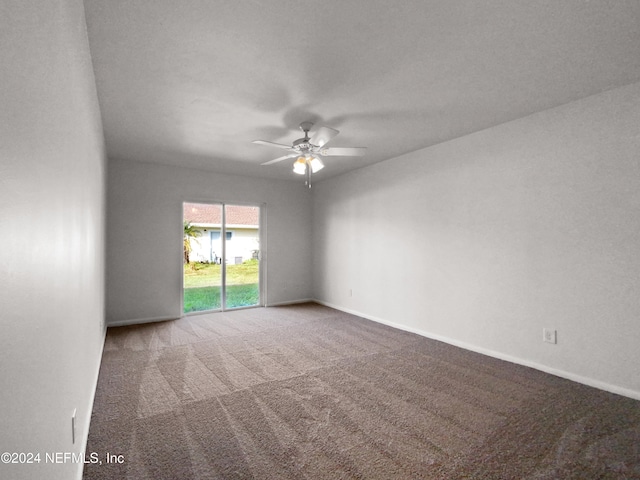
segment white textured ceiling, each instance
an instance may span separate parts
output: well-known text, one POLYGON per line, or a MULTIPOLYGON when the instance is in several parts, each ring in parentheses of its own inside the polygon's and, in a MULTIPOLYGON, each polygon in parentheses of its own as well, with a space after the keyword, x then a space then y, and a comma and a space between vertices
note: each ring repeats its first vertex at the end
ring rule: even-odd
POLYGON ((310 120, 342 131, 328 146, 367 146, 365 158, 331 157, 325 160, 327 167, 315 176, 319 180, 537 112, 612 88, 640 81, 640 1, 634 0, 438 0, 367 1, 331 0, 85 0, 87 24, 109 157, 188 166, 228 173, 299 180, 288 161, 267 167, 259 164, 282 155, 282 151, 250 143, 258 138, 287 144, 300 137, 299 122, 310 120))

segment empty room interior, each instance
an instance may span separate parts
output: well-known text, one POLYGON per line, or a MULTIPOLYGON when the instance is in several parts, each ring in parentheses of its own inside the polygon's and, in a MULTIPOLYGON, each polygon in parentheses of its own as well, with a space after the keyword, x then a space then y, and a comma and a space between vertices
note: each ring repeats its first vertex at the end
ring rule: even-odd
POLYGON ((0 319, 0 479, 430 478, 640 478, 640 1, 539 0, 245 1, 6 0, 0 6, 0 319))

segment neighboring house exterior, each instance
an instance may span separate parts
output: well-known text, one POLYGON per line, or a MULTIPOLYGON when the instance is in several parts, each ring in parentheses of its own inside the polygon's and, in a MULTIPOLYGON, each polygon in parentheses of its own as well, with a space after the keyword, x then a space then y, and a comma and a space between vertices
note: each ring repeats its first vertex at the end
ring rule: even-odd
MULTIPOLYGON (((221 239, 222 225, 222 205, 216 204, 184 203, 183 212, 183 220, 188 222, 200 232, 200 236, 191 239, 192 250, 190 256, 190 261, 220 263, 222 255, 222 243, 221 239)), ((226 264, 238 264, 253 258, 258 258, 259 248, 259 207, 226 205, 226 264)))

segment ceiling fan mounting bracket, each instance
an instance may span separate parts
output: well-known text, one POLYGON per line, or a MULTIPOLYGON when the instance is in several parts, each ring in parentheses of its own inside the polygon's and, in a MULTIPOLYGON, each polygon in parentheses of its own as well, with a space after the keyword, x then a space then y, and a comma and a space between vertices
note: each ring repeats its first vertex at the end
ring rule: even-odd
POLYGON ((314 124, 313 122, 305 121, 306 122, 302 122, 299 126, 300 130, 304 132, 305 133, 305 137, 307 137, 308 132, 310 131, 314 124))

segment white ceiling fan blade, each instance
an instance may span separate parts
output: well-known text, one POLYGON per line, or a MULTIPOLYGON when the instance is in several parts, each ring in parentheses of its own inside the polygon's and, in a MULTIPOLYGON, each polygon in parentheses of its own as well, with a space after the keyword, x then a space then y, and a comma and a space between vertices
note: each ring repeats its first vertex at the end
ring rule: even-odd
POLYGON ((334 137, 339 134, 339 131, 325 126, 321 126, 314 134, 310 140, 310 144, 321 147, 327 143, 334 137))
POLYGON ((260 140, 255 140, 251 143, 262 145, 285 149, 291 149, 291 145, 287 145, 278 143, 260 140))
POLYGON ((319 151, 320 154, 324 156, 364 156, 366 152, 366 147, 331 147, 329 148, 324 148, 319 151))
POLYGON ((292 158, 298 155, 297 153, 292 153, 269 161, 261 164, 262 165, 270 165, 287 159, 292 158))

